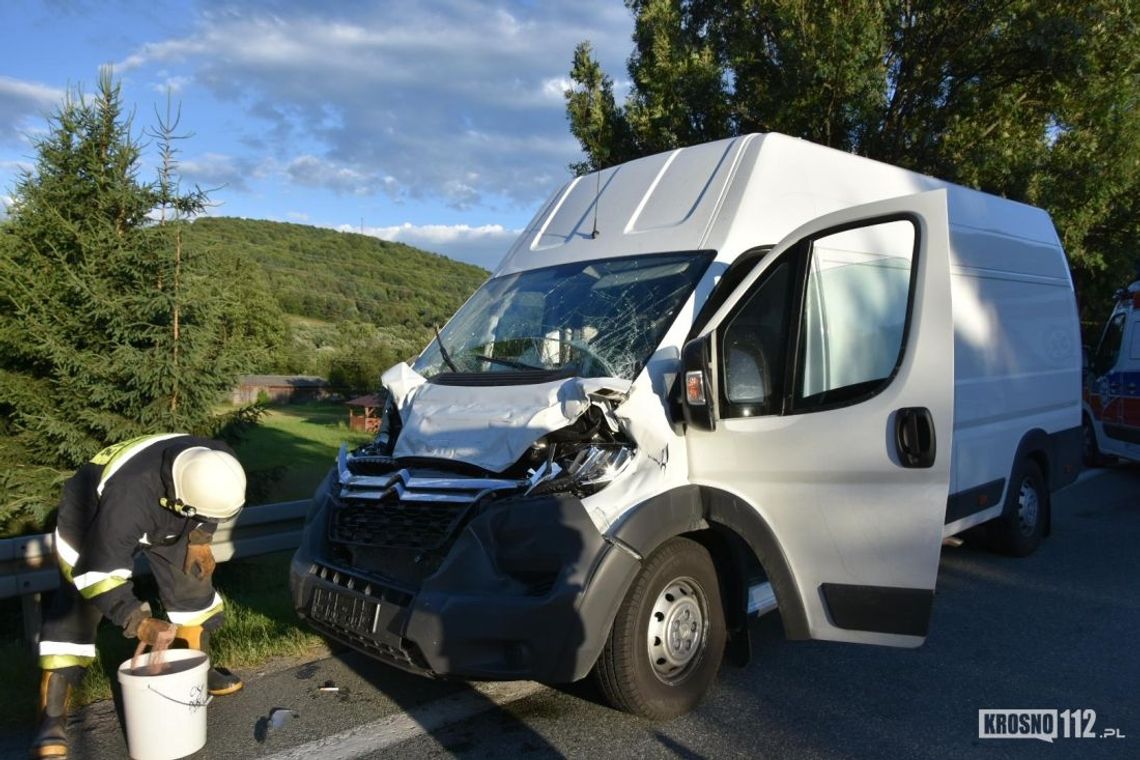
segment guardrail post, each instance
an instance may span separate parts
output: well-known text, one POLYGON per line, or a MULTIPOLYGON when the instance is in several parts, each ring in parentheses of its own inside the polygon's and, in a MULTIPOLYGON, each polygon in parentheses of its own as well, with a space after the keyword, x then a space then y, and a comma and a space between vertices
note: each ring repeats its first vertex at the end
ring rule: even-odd
POLYGON ((24 630, 24 639, 35 652, 38 644, 40 629, 42 621, 41 604, 41 592, 21 595, 21 608, 24 630))

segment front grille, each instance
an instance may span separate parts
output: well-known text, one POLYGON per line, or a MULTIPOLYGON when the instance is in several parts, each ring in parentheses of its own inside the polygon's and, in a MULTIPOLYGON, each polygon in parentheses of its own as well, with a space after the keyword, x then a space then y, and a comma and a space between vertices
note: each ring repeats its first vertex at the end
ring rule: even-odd
POLYGON ((514 479, 478 476, 465 477, 426 468, 399 468, 398 460, 383 456, 350 454, 343 447, 338 458, 339 488, 329 522, 329 537, 332 542, 356 548, 405 549, 416 554, 445 549, 462 523, 467 512, 488 497, 523 491, 533 486, 541 473, 536 473, 532 479, 514 479))
POLYGON ((384 503, 354 501, 346 503, 334 511, 330 523, 330 540, 341 543, 389 548, 403 548, 429 551, 442 546, 460 521, 469 504, 459 503, 433 503, 392 501, 384 503))

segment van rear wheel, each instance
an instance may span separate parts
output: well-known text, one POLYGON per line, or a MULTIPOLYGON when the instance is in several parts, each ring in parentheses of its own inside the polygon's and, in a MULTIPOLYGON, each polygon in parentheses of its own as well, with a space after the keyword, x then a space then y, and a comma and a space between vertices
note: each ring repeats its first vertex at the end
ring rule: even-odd
POLYGON ((1087 467, 1104 467, 1110 459, 1103 455, 1099 449, 1095 429, 1088 414, 1083 414, 1082 419, 1082 454, 1083 464, 1087 467))
POLYGON ((594 669, 594 677, 607 701, 615 708, 654 720, 663 720, 681 715, 696 706, 714 681, 724 653, 726 633, 718 580, 711 557, 703 546, 686 538, 673 538, 664 544, 646 560, 619 609, 606 644, 594 669))
POLYGON ((1019 557, 1027 556, 1037 549, 1043 539, 1049 508, 1049 494, 1039 465, 1031 459, 1023 459, 1016 468, 1008 489, 1003 514, 988 526, 994 549, 1002 553, 1019 557))

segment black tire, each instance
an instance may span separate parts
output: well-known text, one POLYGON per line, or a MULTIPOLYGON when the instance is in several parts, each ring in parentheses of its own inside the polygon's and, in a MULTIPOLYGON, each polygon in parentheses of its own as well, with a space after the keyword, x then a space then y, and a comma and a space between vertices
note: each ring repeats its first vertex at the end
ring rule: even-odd
POLYGON ((671 539, 646 559, 618 611, 611 631, 594 670, 594 676, 605 699, 614 707, 655 721, 677 717, 696 707, 715 679, 724 654, 726 631, 717 573, 708 551, 698 543, 684 538, 671 539), (650 642, 651 625, 673 633, 650 642), (699 627, 692 621, 700 610, 699 627))
POLYGON ((1050 507, 1048 490, 1039 465, 1031 459, 1023 459, 1015 468, 1007 492, 1003 514, 987 525, 991 546, 995 551, 1012 556, 1024 557, 1034 552, 1043 540, 1050 507))
POLYGON ((1104 467, 1110 460, 1099 451, 1095 430, 1089 415, 1085 414, 1082 417, 1082 454, 1083 464, 1087 467, 1104 467))

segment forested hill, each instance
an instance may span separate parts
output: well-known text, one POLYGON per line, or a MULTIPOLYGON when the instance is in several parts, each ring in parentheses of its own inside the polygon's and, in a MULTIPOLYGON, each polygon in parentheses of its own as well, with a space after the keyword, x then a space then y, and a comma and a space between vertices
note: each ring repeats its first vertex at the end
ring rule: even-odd
POLYGON ((387 242, 372 237, 289 223, 232 218, 202 217, 189 226, 186 236, 187 247, 214 249, 253 260, 265 271, 272 292, 285 313, 326 322, 360 321, 380 326, 413 328, 441 324, 489 274, 481 268, 459 262, 400 243, 387 242))

